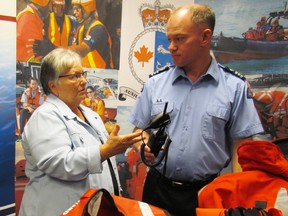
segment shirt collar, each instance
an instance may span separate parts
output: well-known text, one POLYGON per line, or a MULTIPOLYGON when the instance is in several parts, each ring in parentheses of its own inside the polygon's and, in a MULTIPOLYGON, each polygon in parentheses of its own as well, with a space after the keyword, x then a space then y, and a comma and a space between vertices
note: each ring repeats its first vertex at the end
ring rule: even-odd
MULTIPOLYGON (((218 65, 215 59, 211 56, 212 60, 211 59, 211 63, 207 71, 203 76, 209 76, 213 78, 217 83, 219 79, 219 70, 218 65)), ((171 71, 173 75, 172 80, 172 84, 173 84, 180 80, 184 78, 187 79, 189 79, 188 78, 182 68, 181 68, 177 66, 172 70, 174 71, 171 71)))
POLYGON ((73 113, 71 109, 60 99, 54 95, 53 94, 49 94, 46 101, 52 104, 56 105, 57 109, 58 108, 62 115, 69 119, 72 119, 77 117, 75 113, 73 113))
POLYGON ((188 78, 182 68, 181 68, 177 66, 176 67, 175 66, 171 72, 168 72, 172 74, 172 84, 174 84, 178 81, 179 81, 184 78, 184 79, 188 79, 188 78))
POLYGON ((212 59, 211 63, 208 69, 208 70, 205 75, 210 75, 217 83, 219 80, 219 69, 218 65, 216 61, 213 57, 211 57, 212 59))

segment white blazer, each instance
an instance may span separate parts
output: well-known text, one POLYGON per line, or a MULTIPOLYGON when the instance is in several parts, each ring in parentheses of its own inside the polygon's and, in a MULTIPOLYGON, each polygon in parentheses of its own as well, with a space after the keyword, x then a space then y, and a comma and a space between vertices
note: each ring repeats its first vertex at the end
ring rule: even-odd
MULTIPOLYGON (((55 96, 50 94, 47 99, 32 115, 26 125, 22 136, 23 138, 22 144, 26 160, 26 174, 30 180, 26 186, 21 205, 19 215, 22 216, 55 216, 61 214, 74 204, 89 188, 106 188, 110 193, 114 193, 112 180, 107 161, 101 163, 100 150, 101 141, 106 142, 108 134, 102 121, 100 116, 89 108, 79 105, 83 113, 90 125, 83 121, 74 114, 65 103, 55 96)), ((115 156, 111 159, 118 183, 120 189, 119 178, 116 165, 115 156)))

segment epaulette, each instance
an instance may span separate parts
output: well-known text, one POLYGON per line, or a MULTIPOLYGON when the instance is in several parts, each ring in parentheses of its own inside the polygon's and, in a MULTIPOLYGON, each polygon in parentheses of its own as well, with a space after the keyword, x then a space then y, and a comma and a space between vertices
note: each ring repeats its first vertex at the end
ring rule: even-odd
POLYGON ((150 73, 149 78, 162 73, 170 69, 171 66, 167 66, 163 68, 159 70, 158 70, 151 75, 150 73))
POLYGON ((224 66, 218 63, 219 67, 220 67, 227 72, 237 77, 238 77, 244 81, 246 80, 245 76, 239 73, 239 72, 232 69, 226 66, 224 66))

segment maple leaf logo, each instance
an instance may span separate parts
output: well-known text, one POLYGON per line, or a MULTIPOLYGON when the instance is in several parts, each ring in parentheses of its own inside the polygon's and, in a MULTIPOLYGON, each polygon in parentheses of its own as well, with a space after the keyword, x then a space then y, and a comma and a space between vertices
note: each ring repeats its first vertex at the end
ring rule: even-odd
POLYGON ((134 55, 138 60, 138 62, 142 62, 142 67, 144 67, 144 62, 145 62, 149 63, 148 62, 153 56, 153 52, 148 51, 148 49, 144 44, 141 48, 140 46, 140 53, 139 51, 135 51, 134 54, 134 55))

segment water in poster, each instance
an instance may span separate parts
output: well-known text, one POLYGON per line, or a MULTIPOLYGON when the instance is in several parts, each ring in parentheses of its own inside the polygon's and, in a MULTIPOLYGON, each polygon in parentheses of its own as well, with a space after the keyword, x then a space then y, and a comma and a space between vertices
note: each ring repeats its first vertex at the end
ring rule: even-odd
MULTIPOLYGON (((216 13, 216 26, 214 32, 214 36, 222 34, 226 37, 243 39, 243 35, 249 28, 256 29, 256 24, 263 16, 267 20, 272 12, 284 12, 287 7, 287 2, 282 0, 256 0, 252 1, 248 0, 216 0, 199 0, 198 3, 204 3, 210 5, 216 13)), ((288 59, 287 55, 288 49, 288 39, 281 44, 281 46, 286 53, 286 55, 269 58, 258 59, 248 58, 244 60, 237 60, 233 59, 222 63, 236 70, 237 70, 243 74, 287 74, 288 70, 288 59)), ((279 21, 279 24, 285 27, 288 35, 288 17, 282 16, 279 21)), ((233 53, 229 54, 233 56, 233 53)), ((276 18, 275 16, 272 21, 276 18)))

